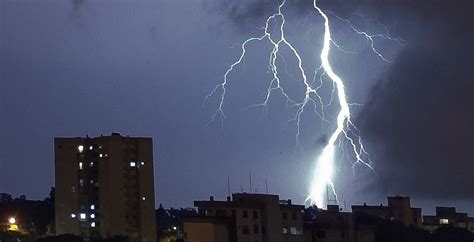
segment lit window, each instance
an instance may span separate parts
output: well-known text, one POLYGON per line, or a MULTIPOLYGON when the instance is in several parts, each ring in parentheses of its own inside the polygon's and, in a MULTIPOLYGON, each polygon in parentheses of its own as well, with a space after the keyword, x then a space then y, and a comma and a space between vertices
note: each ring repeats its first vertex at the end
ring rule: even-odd
POLYGON ((173 226, 173 230, 177 230, 177 227, 175 226, 173 226))
POLYGON ((288 234, 288 228, 287 227, 283 227, 282 230, 283 234, 288 234))
POLYGON ((80 181, 79 180, 80 183, 81 188, 82 187, 84 183, 84 182, 81 178, 80 181))
POLYGON ((83 168, 83 163, 81 162, 79 162, 79 169, 82 170, 83 168))
POLYGON ((90 184, 94 184, 94 180, 92 178, 90 181, 90 184))
POLYGON ((95 219, 95 214, 91 214, 90 217, 90 218, 95 219))
POLYGON ((104 154, 105 157, 108 157, 108 154, 104 154))
POLYGON ((99 157, 102 158, 103 156, 103 154, 99 154, 99 157))
POLYGON ((93 167, 94 166, 94 162, 90 162, 90 167, 93 167))
POLYGON ((102 149, 102 146, 100 144, 99 149, 102 149))
POLYGON ((142 161, 141 164, 142 166, 145 165, 145 162, 142 161))
POLYGON ((91 210, 95 210, 95 205, 91 205, 90 208, 91 210))
POLYGON ((83 145, 79 145, 78 148, 78 152, 81 153, 83 152, 84 148, 84 146, 83 145))
POLYGON ((72 213, 71 216, 71 218, 76 218, 76 214, 72 213))
POLYGON ((83 220, 87 219, 86 218, 86 214, 85 213, 81 213, 80 215, 80 219, 83 220))
POLYGON ((439 222, 441 224, 449 224, 449 220, 447 219, 440 219, 439 222))
POLYGON ((91 225, 91 227, 96 227, 96 226, 95 222, 92 222, 91 225))
POLYGON ((136 162, 132 161, 130 163, 130 167, 136 167, 136 162))
POLYGON ((89 150, 93 150, 93 146, 91 146, 90 145, 89 150))
POLYGON ((142 199, 144 201, 147 199, 143 196, 142 199))
POLYGON ((293 236, 294 235, 298 234, 298 232, 296 228, 297 227, 290 227, 290 232, 293 236))

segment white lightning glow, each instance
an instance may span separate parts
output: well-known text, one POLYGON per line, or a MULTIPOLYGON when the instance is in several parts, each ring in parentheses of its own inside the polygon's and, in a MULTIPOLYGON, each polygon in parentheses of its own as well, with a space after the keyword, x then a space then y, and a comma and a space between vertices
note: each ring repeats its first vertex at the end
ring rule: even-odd
MULTIPOLYGON (((324 122, 334 124, 325 118, 324 107, 332 104, 334 94, 337 94, 339 108, 336 121, 334 125, 335 129, 331 134, 329 139, 316 161, 311 181, 308 201, 322 208, 326 205, 326 191, 330 188, 337 200, 337 196, 333 181, 336 148, 347 142, 355 158, 353 165, 362 164, 373 170, 372 164, 356 128, 351 121, 350 106, 357 104, 348 103, 343 80, 334 71, 329 60, 331 45, 335 46, 338 50, 350 54, 357 54, 352 51, 345 51, 332 39, 328 15, 317 5, 317 0, 313 0, 313 7, 317 14, 323 18, 324 26, 323 46, 320 53, 321 65, 314 72, 312 81, 308 80, 302 57, 292 43, 286 38, 285 31, 286 20, 282 10, 287 0, 283 0, 279 6, 277 12, 267 18, 262 36, 250 38, 242 43, 240 56, 226 71, 221 82, 206 96, 205 101, 220 91, 218 107, 212 116, 211 122, 220 117, 221 123, 225 118, 223 109, 229 77, 233 70, 244 61, 247 50, 247 45, 256 41, 268 41, 272 47, 268 62, 272 77, 269 83, 265 99, 261 102, 250 107, 262 108, 266 113, 268 103, 274 92, 280 93, 286 100, 286 107, 296 107, 295 114, 290 121, 294 121, 296 125, 296 140, 299 144, 301 117, 308 105, 314 105, 312 109, 324 122), (285 46, 297 60, 297 68, 305 89, 305 95, 302 101, 296 101, 290 97, 282 86, 277 61, 279 57, 287 65, 279 51, 285 46), (324 75, 332 81, 333 89, 329 103, 325 105, 322 98, 317 91, 322 87, 324 75), (268 28, 274 23, 278 27, 278 31, 273 32, 268 28), (315 81, 319 74, 319 82, 315 81)), ((341 18, 332 13, 339 20, 347 23, 353 32, 366 38, 373 53, 386 62, 390 62, 374 46, 374 38, 382 38, 403 44, 400 39, 395 39, 386 34, 369 34, 356 28, 349 20, 341 18)))

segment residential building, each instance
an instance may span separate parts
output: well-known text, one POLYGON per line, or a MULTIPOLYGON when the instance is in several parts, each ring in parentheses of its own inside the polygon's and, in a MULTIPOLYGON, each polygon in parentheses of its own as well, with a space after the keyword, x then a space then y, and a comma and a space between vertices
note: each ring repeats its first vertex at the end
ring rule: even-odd
POLYGON ((352 213, 348 212, 342 212, 338 205, 327 205, 327 210, 317 209, 314 218, 309 222, 305 223, 304 230, 304 242, 354 242, 354 229, 353 218, 352 213))
POLYGON ((362 213, 384 219, 384 220, 397 221, 401 222, 404 226, 409 226, 422 227, 421 208, 412 208, 409 197, 396 196, 394 197, 388 197, 388 207, 381 204, 378 206, 368 206, 367 204, 361 205, 352 205, 352 213, 362 213))
POLYGON ((88 238, 98 236, 106 238, 116 236, 127 236, 131 242, 156 242, 156 236, 154 197, 153 146, 151 138, 140 138, 124 137, 114 132, 111 136, 102 136, 94 138, 87 137, 65 138, 55 138, 54 146, 55 154, 55 220, 57 234, 73 234, 88 238))
POLYGON ((442 226, 451 226, 459 228, 464 228, 474 233, 474 217, 469 217, 467 213, 457 213, 455 207, 435 207, 436 213, 437 214, 433 215, 423 216, 423 226, 426 230, 433 231, 437 229, 442 226))
POLYGON ((278 195, 256 194, 238 193, 232 195, 232 200, 229 196, 226 201, 215 201, 212 196, 209 201, 195 201, 194 204, 198 209, 198 217, 184 219, 185 242, 295 242, 303 242, 303 222, 302 213, 304 209, 304 205, 293 205, 290 200, 284 200, 280 201, 278 195))

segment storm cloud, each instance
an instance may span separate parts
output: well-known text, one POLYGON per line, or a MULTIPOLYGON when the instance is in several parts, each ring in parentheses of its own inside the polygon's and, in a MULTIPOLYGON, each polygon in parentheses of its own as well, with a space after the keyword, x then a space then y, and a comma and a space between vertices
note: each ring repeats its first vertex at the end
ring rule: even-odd
POLYGON ((472 172, 474 168, 473 138, 474 92, 472 64, 473 49, 471 45, 474 36, 472 17, 466 10, 472 8, 472 2, 459 2, 455 5, 442 4, 414 11, 406 10, 405 36, 410 44, 402 52, 390 70, 372 90, 368 101, 358 120, 363 133, 375 148, 373 152, 377 157, 377 171, 379 175, 377 181, 366 189, 383 193, 402 194, 410 194, 426 198, 439 198, 448 196, 453 199, 468 200, 474 199, 472 172))

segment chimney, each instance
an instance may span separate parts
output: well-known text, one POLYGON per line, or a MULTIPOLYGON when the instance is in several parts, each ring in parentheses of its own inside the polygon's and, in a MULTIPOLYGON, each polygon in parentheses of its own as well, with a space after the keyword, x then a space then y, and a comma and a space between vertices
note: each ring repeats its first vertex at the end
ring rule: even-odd
POLYGON ((210 196, 210 201, 214 201, 214 196, 210 196))
POLYGON ((229 196, 227 196, 227 202, 231 202, 231 197, 229 196))

